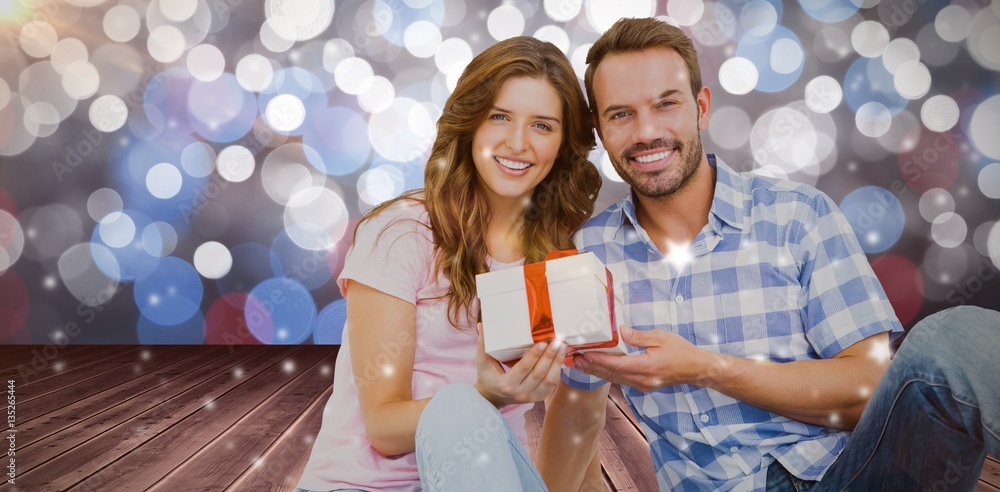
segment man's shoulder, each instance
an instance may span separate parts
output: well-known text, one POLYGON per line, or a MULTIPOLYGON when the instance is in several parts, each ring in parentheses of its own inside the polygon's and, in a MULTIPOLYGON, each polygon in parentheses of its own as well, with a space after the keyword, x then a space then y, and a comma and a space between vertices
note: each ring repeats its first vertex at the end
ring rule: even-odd
POLYGON ((601 244, 612 240, 620 227, 622 222, 622 207, 624 206, 626 199, 612 204, 586 221, 583 225, 577 232, 574 239, 576 245, 581 251, 593 246, 601 244))

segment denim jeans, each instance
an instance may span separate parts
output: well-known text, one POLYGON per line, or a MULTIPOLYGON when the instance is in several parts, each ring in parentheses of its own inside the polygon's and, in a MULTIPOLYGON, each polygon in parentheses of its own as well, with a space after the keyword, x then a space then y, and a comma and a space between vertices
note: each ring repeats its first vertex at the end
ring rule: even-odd
POLYGON ((416 433, 416 452, 419 475, 423 491, 474 491, 478 492, 543 491, 548 490, 539 473, 531 461, 529 452, 513 433, 507 422, 496 408, 481 396, 477 390, 469 384, 454 383, 441 388, 430 401, 421 414, 416 433))
POLYGON ((987 452, 1000 457, 1000 313, 976 307, 957 307, 937 313, 921 321, 910 331, 875 390, 844 450, 819 482, 799 481, 776 462, 768 469, 768 491, 921 491, 974 490, 987 452))

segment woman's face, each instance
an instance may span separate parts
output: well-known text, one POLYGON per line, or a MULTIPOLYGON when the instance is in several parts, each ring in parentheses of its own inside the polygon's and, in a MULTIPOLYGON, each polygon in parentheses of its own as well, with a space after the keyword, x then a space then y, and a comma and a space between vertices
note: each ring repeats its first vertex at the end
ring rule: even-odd
POLYGON ((553 86, 544 79, 527 77, 508 78, 501 86, 486 119, 474 134, 472 142, 473 161, 494 208, 509 206, 526 206, 535 188, 549 173, 558 154, 563 135, 563 115, 561 99, 553 86))

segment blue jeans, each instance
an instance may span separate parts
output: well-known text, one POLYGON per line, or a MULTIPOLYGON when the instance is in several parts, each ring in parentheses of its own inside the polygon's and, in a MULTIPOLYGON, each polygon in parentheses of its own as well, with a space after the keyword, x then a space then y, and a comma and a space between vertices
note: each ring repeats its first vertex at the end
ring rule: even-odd
POLYGON ((453 383, 441 388, 434 396, 421 414, 416 433, 416 450, 418 470, 423 492, 438 491, 548 491, 541 477, 531 460, 529 452, 513 433, 507 422, 496 408, 481 396, 475 388, 468 384, 453 383))
POLYGON ((921 491, 974 490, 987 452, 1000 457, 1000 313, 976 307, 957 307, 932 315, 915 325, 902 344, 876 388, 844 450, 819 482, 798 480, 776 462, 768 470, 767 491, 921 491))

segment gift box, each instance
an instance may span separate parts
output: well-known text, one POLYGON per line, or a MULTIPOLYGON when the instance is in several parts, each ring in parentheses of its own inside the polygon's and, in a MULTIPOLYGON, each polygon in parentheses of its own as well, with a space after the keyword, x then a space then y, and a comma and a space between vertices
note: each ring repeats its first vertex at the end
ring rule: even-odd
POLYGON ((501 362, 510 362, 520 358, 536 343, 558 339, 568 343, 567 361, 574 352, 599 351, 622 355, 628 353, 625 343, 618 334, 617 328, 622 310, 620 298, 616 296, 612 276, 600 260, 592 253, 577 254, 573 251, 556 251, 548 255, 545 261, 477 275, 477 291, 481 308, 485 352, 501 362))

